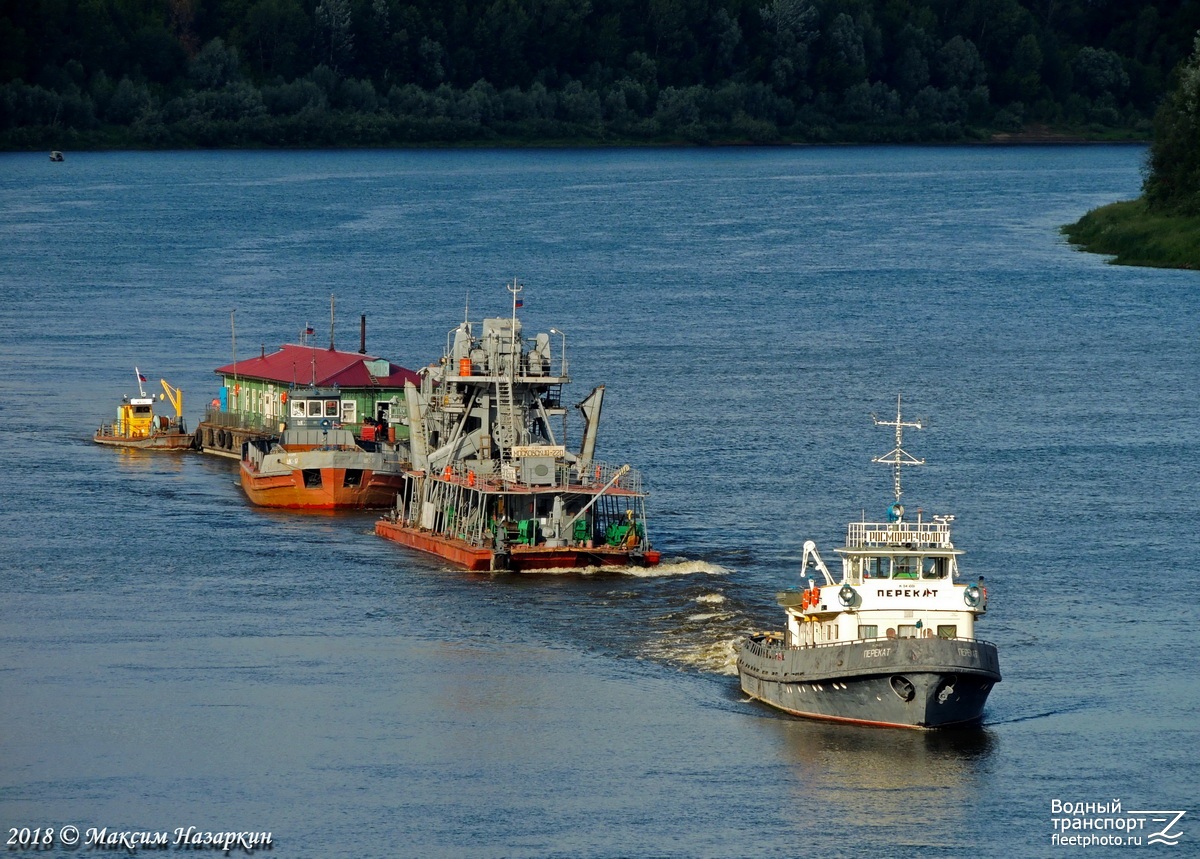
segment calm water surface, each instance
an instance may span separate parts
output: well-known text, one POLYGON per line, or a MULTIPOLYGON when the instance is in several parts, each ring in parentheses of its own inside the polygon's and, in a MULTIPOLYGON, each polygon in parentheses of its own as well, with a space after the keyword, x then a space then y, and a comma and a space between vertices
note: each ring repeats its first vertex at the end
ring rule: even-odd
POLYGON ((1066 247, 1056 229, 1095 205, 1138 194, 1143 149, 1127 147, 538 152, 80 153, 53 165, 42 155, 0 155, 0 509, 0 825, 124 831, 272 831, 275 856, 1058 856, 1051 802, 1122 802, 1124 809, 1187 809, 1178 856, 1197 852, 1198 684, 1193 655, 1200 612, 1194 546, 1200 494, 1200 274, 1117 267, 1066 247), (250 508, 224 459, 119 452, 92 445, 89 435, 133 386, 133 367, 182 387, 193 423, 234 347, 242 357, 294 341, 306 324, 326 333, 335 295, 337 346, 357 349, 359 313, 368 314, 368 350, 413 369, 437 358, 469 301, 471 317, 503 313, 510 278, 524 282, 526 327, 564 330, 577 402, 596 384, 608 384, 599 456, 640 466, 649 486, 652 536, 668 562, 652 573, 471 577, 374 537, 371 515, 295 516, 250 508), (869 419, 893 409, 897 392, 931 427, 905 440, 929 465, 906 476, 906 503, 954 515, 966 575, 987 575, 992 605, 978 632, 999 645, 1003 674, 979 731, 926 735, 795 722, 742 699, 733 670, 733 645, 746 631, 780 624, 774 591, 793 585, 804 539, 815 538, 829 560, 849 518, 881 516, 890 500, 890 473, 869 461, 893 441, 869 419))

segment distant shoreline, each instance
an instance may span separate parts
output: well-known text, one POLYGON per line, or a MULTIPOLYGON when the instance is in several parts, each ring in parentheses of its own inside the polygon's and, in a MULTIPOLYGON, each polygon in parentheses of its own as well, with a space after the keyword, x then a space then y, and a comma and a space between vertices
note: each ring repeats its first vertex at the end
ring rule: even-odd
POLYGON ((75 151, 163 151, 180 150, 281 151, 314 149, 485 149, 696 148, 859 146, 981 146, 1060 145, 1149 145, 1150 138, 1131 129, 1087 133, 1074 129, 1057 129, 1044 125, 1032 125, 1015 132, 976 129, 970 133, 947 139, 921 133, 921 128, 859 129, 861 133, 823 138, 819 132, 808 138, 777 137, 772 139, 726 138, 719 136, 701 140, 665 135, 656 138, 574 135, 535 137, 464 133, 455 137, 451 129, 439 129, 446 137, 416 135, 409 139, 328 139, 338 137, 336 127, 303 140, 263 140, 231 130, 223 139, 198 140, 183 134, 166 133, 155 139, 136 139, 125 126, 85 132, 47 127, 23 127, 0 135, 0 152, 75 151), (876 137, 869 131, 882 131, 876 137))

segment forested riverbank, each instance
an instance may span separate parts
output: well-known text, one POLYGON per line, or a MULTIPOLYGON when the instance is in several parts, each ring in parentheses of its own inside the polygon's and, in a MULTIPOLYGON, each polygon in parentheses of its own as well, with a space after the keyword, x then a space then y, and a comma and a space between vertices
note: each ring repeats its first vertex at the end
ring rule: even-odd
POLYGON ((366 146, 496 144, 942 142, 1024 138, 1149 139, 1153 115, 1200 22, 1200 9, 1192 4, 1011 0, 709 0, 661 0, 646 5, 620 0, 443 0, 421 3, 369 0, 0 0, 0 147, 11 149, 366 146))
POLYGON ((1114 255, 1114 263, 1194 269, 1200 269, 1200 34, 1196 34, 1192 56, 1176 70, 1173 86, 1156 114, 1153 140, 1147 158, 1143 195, 1136 200, 1113 203, 1089 212, 1077 222, 1063 227, 1063 232, 1070 241, 1091 252, 1114 255))

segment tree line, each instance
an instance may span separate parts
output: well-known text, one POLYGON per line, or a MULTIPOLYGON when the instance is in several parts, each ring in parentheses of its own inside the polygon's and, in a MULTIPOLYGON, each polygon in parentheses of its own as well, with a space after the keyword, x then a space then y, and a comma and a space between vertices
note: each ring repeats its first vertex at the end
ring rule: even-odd
POLYGON ((960 141, 1039 126, 1090 136, 1150 137, 1153 118, 1200 26, 1200 4, 1170 0, 445 0, 0 0, 0 146, 11 148, 102 146, 355 146, 479 142, 726 142, 960 141))
POLYGON ((1147 174, 1143 189, 1145 200, 1150 210, 1161 214, 1200 218, 1200 32, 1194 38, 1194 52, 1178 71, 1176 84, 1160 108, 1155 119, 1153 141, 1147 159, 1147 174))

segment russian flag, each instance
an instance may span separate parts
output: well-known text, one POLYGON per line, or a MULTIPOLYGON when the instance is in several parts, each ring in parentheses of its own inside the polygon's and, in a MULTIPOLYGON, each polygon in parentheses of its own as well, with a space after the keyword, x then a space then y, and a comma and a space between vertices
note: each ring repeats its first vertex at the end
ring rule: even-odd
POLYGON ((148 378, 142 374, 138 373, 138 378, 140 382, 147 382, 148 378))
POLYGON ((523 299, 517 297, 515 301, 515 308, 523 308, 523 299))

